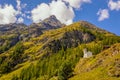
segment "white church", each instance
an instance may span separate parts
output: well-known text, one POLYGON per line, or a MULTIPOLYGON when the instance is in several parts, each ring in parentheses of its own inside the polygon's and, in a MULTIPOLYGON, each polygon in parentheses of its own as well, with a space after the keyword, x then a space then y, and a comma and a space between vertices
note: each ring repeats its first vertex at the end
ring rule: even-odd
POLYGON ((88 49, 84 49, 83 51, 84 55, 83 58, 87 58, 92 57, 92 52, 88 51, 86 50, 88 49))

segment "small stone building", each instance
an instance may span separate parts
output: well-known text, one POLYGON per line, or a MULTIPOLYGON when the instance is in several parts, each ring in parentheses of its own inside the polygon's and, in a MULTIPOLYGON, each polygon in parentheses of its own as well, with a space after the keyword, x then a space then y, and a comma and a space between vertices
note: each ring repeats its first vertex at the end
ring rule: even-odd
POLYGON ((87 58, 92 57, 92 52, 88 51, 86 50, 88 49, 84 49, 83 51, 84 55, 83 58, 87 58))

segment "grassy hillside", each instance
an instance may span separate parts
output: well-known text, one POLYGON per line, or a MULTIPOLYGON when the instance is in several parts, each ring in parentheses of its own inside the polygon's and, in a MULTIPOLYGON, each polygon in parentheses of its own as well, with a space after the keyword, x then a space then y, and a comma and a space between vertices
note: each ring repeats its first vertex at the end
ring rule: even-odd
POLYGON ((72 80, 94 80, 92 79, 97 80, 120 80, 120 43, 118 44, 116 44, 112 46, 108 49, 91 58, 85 59, 80 59, 80 60, 77 64, 74 70, 75 76, 69 79, 72 80))
MULTIPOLYGON (((23 40, 20 41, 15 45, 8 50, 1 54, 0 55, 0 80, 50 80, 66 80, 72 77, 76 74, 80 75, 79 74, 79 73, 81 69, 86 71, 87 68, 84 69, 84 66, 88 66, 93 64, 96 66, 94 63, 95 63, 95 58, 100 55, 102 51, 103 51, 112 45, 116 43, 120 43, 120 37, 117 36, 111 33, 104 30, 98 28, 91 24, 87 22, 81 21, 83 22, 77 22, 71 25, 63 27, 58 29, 43 31, 41 35, 36 37, 32 37, 25 41, 23 40), (83 59, 83 49, 86 48, 93 53, 94 57, 89 59, 91 60, 90 64, 89 61, 87 62, 88 59, 83 59), (81 63, 85 63, 85 65, 79 69, 76 65, 83 64, 81 63), (80 63, 78 64, 78 63, 80 59, 80 63)), ((98 69, 93 69, 95 70, 99 72, 100 72, 102 68, 98 65, 99 66, 98 69)), ((102 57, 98 57, 98 59, 100 58, 102 57)), ((106 55, 105 58, 107 58, 106 55)), ((85 73, 88 74, 90 73, 85 73)))

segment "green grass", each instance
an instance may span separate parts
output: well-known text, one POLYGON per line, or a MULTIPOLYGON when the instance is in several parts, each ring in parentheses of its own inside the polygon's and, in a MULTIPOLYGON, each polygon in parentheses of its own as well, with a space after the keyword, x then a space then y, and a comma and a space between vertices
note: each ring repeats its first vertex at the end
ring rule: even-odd
POLYGON ((85 72, 80 74, 78 74, 75 76, 69 79, 70 80, 120 80, 120 78, 112 77, 108 76, 107 73, 106 69, 102 68, 103 67, 99 67, 89 72, 85 72))
POLYGON ((72 80, 120 80, 120 77, 116 75, 120 75, 120 66, 119 68, 120 62, 120 43, 118 44, 113 45, 111 48, 110 48, 100 53, 94 57, 89 58, 85 59, 80 59, 80 60, 76 66, 74 72, 76 75, 69 79, 72 80), (115 51, 119 51, 117 52, 115 54, 115 51))

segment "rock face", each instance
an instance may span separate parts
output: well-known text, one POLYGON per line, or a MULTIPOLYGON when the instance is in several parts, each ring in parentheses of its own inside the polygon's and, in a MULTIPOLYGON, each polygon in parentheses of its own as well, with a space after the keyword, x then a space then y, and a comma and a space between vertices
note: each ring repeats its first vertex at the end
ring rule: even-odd
POLYGON ((48 18, 47 18, 41 22, 39 23, 35 23, 31 24, 28 28, 28 31, 29 35, 25 35, 25 36, 29 36, 29 38, 32 37, 37 37, 41 35, 43 31, 53 29, 61 28, 63 25, 64 24, 60 24, 62 23, 58 20, 57 19, 53 14, 52 16, 51 16, 48 18))
POLYGON ((30 26, 34 27, 32 26, 37 27, 38 27, 42 30, 47 30, 61 28, 63 26, 65 26, 53 15, 51 16, 48 18, 47 18, 39 23, 34 23, 30 26))
POLYGON ((62 27, 63 23, 62 25, 61 22, 53 15, 51 16, 43 21, 42 20, 42 24, 45 28, 46 29, 56 29, 62 27))
POLYGON ((74 31, 69 31, 65 33, 64 33, 63 37, 57 40, 54 40, 50 42, 46 45, 44 46, 47 47, 55 53, 62 49, 62 47, 65 51, 67 48, 76 47, 80 44, 84 43, 88 43, 94 40, 95 38, 95 36, 91 34, 87 33, 83 33, 83 32, 76 30, 72 30, 74 31))
POLYGON ((0 53, 1 53, 7 50, 11 47, 15 45, 16 43, 20 41, 20 39, 19 38, 23 31, 25 31, 27 28, 28 27, 24 24, 17 24, 16 23, 12 24, 0 25, 0 53))
POLYGON ((6 33, 15 33, 16 31, 16 33, 21 31, 22 29, 22 31, 26 29, 27 27, 27 25, 23 24, 18 24, 14 23, 12 24, 0 25, 0 32, 2 33, 6 32, 4 33, 8 32, 6 33))

